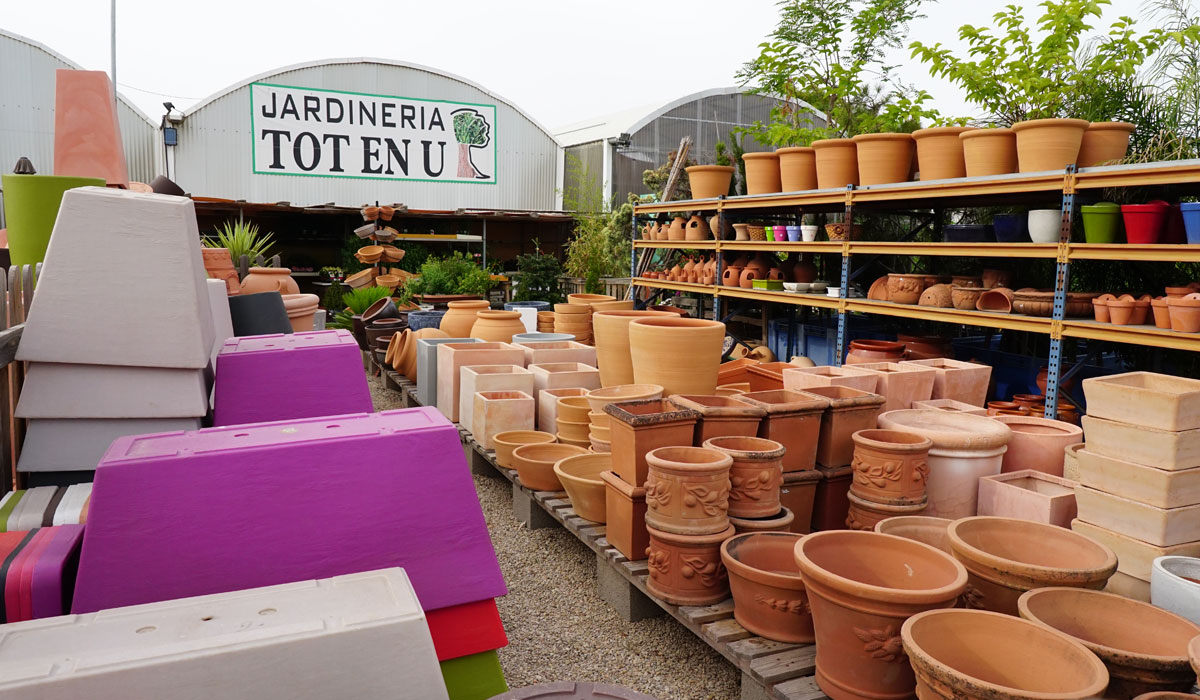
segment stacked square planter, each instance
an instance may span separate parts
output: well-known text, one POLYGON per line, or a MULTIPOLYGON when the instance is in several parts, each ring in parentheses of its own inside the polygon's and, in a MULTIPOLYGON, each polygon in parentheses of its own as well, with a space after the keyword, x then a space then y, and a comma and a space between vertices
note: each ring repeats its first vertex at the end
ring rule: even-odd
POLYGON ((817 483, 812 518, 812 530, 843 529, 848 513, 848 495, 852 474, 851 465, 854 449, 852 438, 854 432, 873 428, 886 398, 872 392, 853 388, 840 383, 823 386, 810 386, 804 392, 823 398, 829 402, 827 407, 823 410, 817 442, 816 461, 822 479, 817 483))

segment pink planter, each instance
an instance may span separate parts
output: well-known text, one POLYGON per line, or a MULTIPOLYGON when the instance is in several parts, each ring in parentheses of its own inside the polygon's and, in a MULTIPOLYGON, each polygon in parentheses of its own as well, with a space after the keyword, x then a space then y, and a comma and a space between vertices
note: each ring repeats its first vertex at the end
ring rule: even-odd
POLYGON ((1061 421, 1029 416, 1016 416, 1000 415, 992 418, 1007 425, 1013 433, 1008 445, 1008 449, 1004 456, 1001 471, 1007 473, 1030 469, 1062 477, 1066 447, 1084 440, 1081 427, 1061 421))
POLYGON ((930 399, 948 399, 979 407, 983 406, 986 400, 992 369, 989 365, 959 361, 945 358, 903 361, 901 365, 917 365, 933 369, 936 373, 930 399))
POLYGON ((876 393, 885 397, 884 412, 898 410, 909 409, 913 401, 923 401, 931 398, 934 384, 937 373, 934 369, 915 363, 878 362, 857 364, 854 369, 873 372, 877 375, 876 393))
POLYGON ((978 515, 1007 517, 1038 522, 1069 528, 1077 512, 1075 492, 1078 483, 1034 470, 1024 470, 983 477, 979 480, 978 515))

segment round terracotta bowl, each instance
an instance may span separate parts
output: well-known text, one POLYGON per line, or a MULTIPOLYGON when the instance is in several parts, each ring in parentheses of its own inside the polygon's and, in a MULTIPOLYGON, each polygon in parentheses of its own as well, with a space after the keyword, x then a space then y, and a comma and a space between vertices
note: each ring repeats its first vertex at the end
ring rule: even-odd
POLYGON ((555 315, 554 319, 556 323, 562 320, 562 315, 573 315, 590 314, 591 310, 590 306, 585 304, 561 303, 555 305, 554 311, 555 315))
POLYGON ((605 442, 611 442, 611 433, 609 428, 596 425, 592 423, 588 434, 590 438, 598 439, 605 442))
POLYGON ((557 462, 568 457, 587 453, 586 449, 575 445, 551 443, 537 443, 518 446, 512 452, 512 461, 521 482, 526 487, 536 491, 562 491, 562 485, 552 469, 557 462))
POLYGON ((730 517, 729 521, 735 528, 737 534, 774 531, 787 532, 794 520, 794 513, 786 507, 781 507, 780 513, 764 518, 744 518, 730 517))
POLYGON ((1156 691, 1186 692, 1196 682, 1196 675, 1190 666, 1187 651, 1190 640, 1200 634, 1200 626, 1174 614, 1148 604, 1109 593, 1075 588, 1054 587, 1030 590, 1017 599, 1020 617, 1063 633, 1077 640, 1099 657, 1108 669, 1110 681, 1106 696, 1123 698, 1156 691))
POLYGON ((721 558, 727 570, 734 603, 734 616, 738 623, 751 632, 765 638, 783 642, 810 643, 815 639, 808 602, 800 572, 793 553, 796 544, 803 535, 783 532, 758 532, 738 535, 724 541, 721 547, 721 558))
POLYGON ((590 426, 589 422, 566 421, 560 415, 557 419, 558 434, 574 440, 586 440, 589 432, 590 426))
POLYGON ((600 523, 606 523, 606 488, 600 474, 612 469, 612 460, 609 454, 584 454, 564 458, 554 465, 554 472, 570 498, 574 512, 584 519, 600 523))
POLYGON ((557 417, 561 420, 566 420, 573 423, 586 422, 590 421, 589 415, 590 405, 585 396, 571 396, 567 397, 560 397, 557 401, 557 417))
POLYGON ((591 451, 598 453, 607 454, 611 453, 611 441, 603 440, 589 434, 589 442, 591 451))
POLYGON ((948 527, 953 521, 949 519, 929 516, 897 516, 881 520, 875 524, 875 531, 882 534, 888 534, 914 540, 934 547, 947 553, 951 553, 947 531, 948 527))
POLYGON ((664 389, 661 385, 647 384, 627 384, 592 390, 586 395, 592 411, 597 412, 604 412, 604 407, 610 403, 662 398, 664 389))
POLYGON ((512 454, 514 449, 522 445, 531 444, 553 443, 556 439, 554 435, 548 432, 524 430, 515 430, 498 433, 493 436, 493 445, 497 464, 502 467, 513 468, 512 454))
POLYGON ((584 294, 569 294, 567 297, 567 303, 573 305, 586 305, 590 307, 591 304, 599 302, 610 302, 616 300, 615 296, 598 294, 584 294))
POLYGON ((947 529, 953 556, 968 569, 969 581, 963 596, 966 607, 993 611, 1011 615, 1018 614, 1017 599, 1027 590, 1049 586, 1065 586, 1100 590, 1116 570, 1117 557, 1109 548, 1069 529, 1032 521, 988 516, 975 516, 956 520, 947 529))
POLYGON ((923 612, 908 619, 901 628, 903 647, 916 674, 918 697, 924 700, 1073 700, 1100 696, 1109 682, 1108 673, 1100 659, 1076 640, 1017 617, 978 610, 947 609, 923 612))
POLYGON ((611 426, 609 416, 603 411, 593 411, 589 410, 588 414, 588 418, 592 425, 596 427, 610 428, 611 426))
POLYGON ((561 432, 557 436, 559 443, 576 447, 585 451, 589 451, 591 446, 591 440, 585 436, 583 439, 577 439, 565 436, 561 432))

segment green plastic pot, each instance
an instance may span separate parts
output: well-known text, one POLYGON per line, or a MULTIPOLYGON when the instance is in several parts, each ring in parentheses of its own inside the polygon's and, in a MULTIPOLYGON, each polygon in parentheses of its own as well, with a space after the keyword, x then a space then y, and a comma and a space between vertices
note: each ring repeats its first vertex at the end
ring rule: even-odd
POLYGON ((1119 205, 1108 203, 1100 203, 1093 205, 1083 205, 1081 209, 1085 239, 1087 243, 1119 243, 1123 237, 1122 232, 1121 211, 1119 205))
POLYGON ((4 210, 12 265, 34 264, 43 261, 63 195, 69 189, 88 186, 105 187, 105 179, 62 176, 5 174, 0 177, 0 185, 3 189, 4 210))

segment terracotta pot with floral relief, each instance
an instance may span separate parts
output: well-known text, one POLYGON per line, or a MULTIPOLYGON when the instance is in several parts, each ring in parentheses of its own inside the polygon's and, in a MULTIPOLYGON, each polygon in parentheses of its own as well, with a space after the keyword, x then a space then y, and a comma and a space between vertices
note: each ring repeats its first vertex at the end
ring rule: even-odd
POLYGON ((794 554, 795 545, 804 535, 782 532, 759 532, 739 535, 726 540, 721 547, 722 561, 727 570, 734 603, 734 619, 750 632, 767 639, 792 643, 812 643, 815 639, 807 597, 794 554))
POLYGON ((912 305, 917 303, 924 289, 924 275, 898 274, 894 273, 888 275, 888 281, 887 285, 889 301, 896 303, 912 305))
POLYGON ((765 517, 777 514, 780 509, 780 489, 782 482, 782 459, 786 449, 780 443, 762 438, 739 436, 724 436, 707 439, 703 447, 721 452, 732 459, 730 470, 729 514, 738 517, 765 517))
POLYGON ((208 277, 223 280, 226 285, 227 295, 237 295, 241 292, 238 273, 232 261, 230 251, 226 248, 213 248, 203 247, 202 251, 204 266, 208 277))
POLYGON ((647 526, 650 542, 647 552, 648 575, 647 588, 651 594, 671 604, 694 606, 708 605, 719 602, 729 596, 729 584, 726 570, 721 560, 720 545, 736 533, 732 525, 719 532, 705 535, 683 535, 661 531, 651 526, 647 526))
POLYGON ((902 505, 892 505, 874 502, 855 495, 853 492, 847 494, 848 506, 845 526, 850 530, 874 531, 878 523, 884 520, 896 517, 904 517, 921 515, 927 505, 924 500, 916 504, 902 505))
POLYGON ((926 496, 926 480, 929 474, 927 455, 933 441, 919 434, 898 430, 869 429, 856 432, 852 437, 855 446, 852 466, 854 471, 851 492, 862 498, 882 504, 899 505, 925 504, 926 496))
POLYGON ((647 525, 661 531, 689 535, 706 535, 720 532, 728 527, 728 509, 730 494, 730 469, 733 459, 718 450, 686 446, 657 448, 645 455, 650 470, 645 483, 647 508, 646 519, 647 525))

